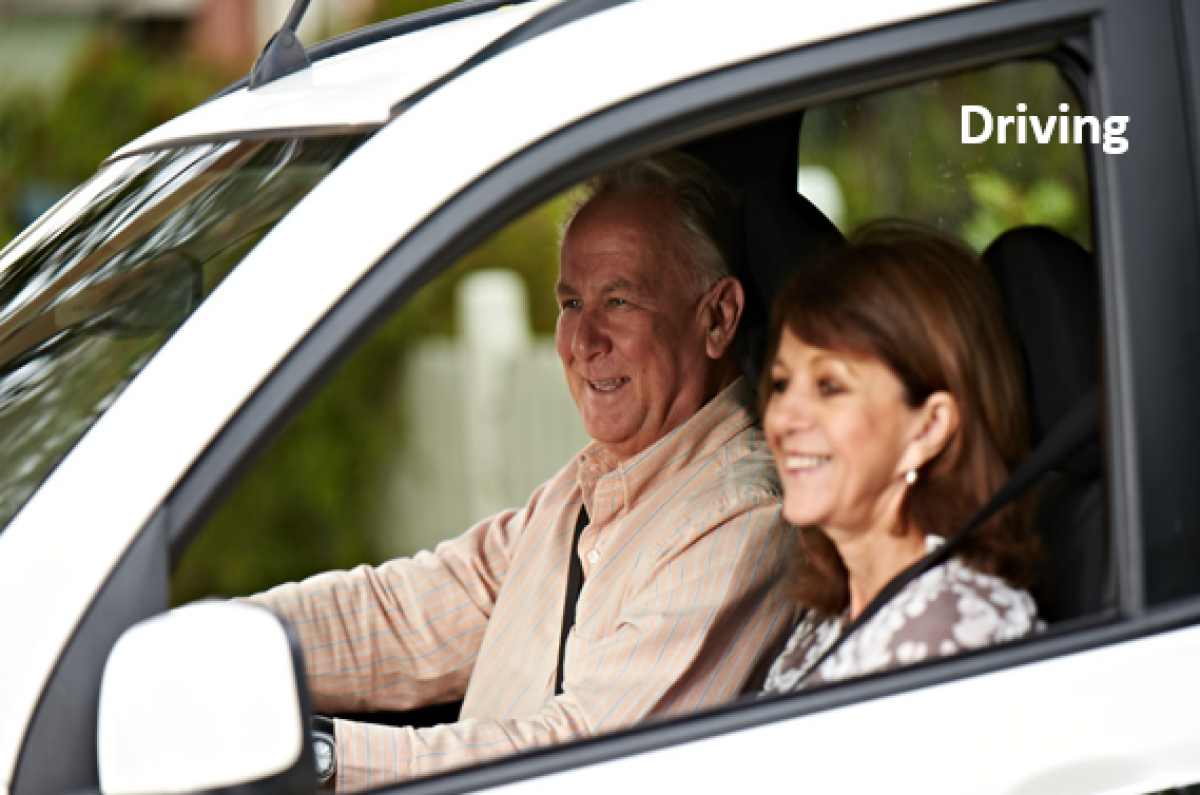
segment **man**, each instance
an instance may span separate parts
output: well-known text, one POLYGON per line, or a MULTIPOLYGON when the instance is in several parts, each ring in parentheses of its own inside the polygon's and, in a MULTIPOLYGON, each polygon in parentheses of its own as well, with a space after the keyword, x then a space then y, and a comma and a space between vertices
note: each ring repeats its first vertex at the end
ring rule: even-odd
POLYGON ((592 182, 589 197, 565 226, 557 291, 561 311, 555 339, 568 384, 593 443, 534 493, 524 507, 490 517, 431 553, 282 586, 253 599, 293 622, 302 640, 310 690, 318 712, 397 711, 464 698, 460 722, 428 729, 396 728, 336 720, 337 790, 356 790, 722 703, 741 693, 761 657, 790 631, 796 619, 781 577, 792 536, 780 518, 778 482, 761 431, 754 426, 750 390, 737 371, 735 338, 745 296, 729 265, 734 213, 727 190, 700 162, 672 153, 605 172, 592 182), (573 558, 583 585, 577 596, 568 589, 573 558))

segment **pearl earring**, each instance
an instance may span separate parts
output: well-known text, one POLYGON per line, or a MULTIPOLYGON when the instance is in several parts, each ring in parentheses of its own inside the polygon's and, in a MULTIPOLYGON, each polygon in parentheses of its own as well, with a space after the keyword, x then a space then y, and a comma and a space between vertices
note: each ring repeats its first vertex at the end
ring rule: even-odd
POLYGON ((905 477, 906 482, 911 485, 915 483, 917 479, 917 473, 916 469, 910 469, 905 477))

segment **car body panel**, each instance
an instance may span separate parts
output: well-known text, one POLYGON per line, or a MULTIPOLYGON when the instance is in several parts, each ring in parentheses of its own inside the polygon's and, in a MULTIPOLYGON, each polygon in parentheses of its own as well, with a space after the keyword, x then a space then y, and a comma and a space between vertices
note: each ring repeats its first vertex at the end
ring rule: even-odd
POLYGON ((871 795, 884 792, 911 795, 1141 795, 1200 782, 1200 722, 1189 719, 1200 712, 1200 682, 1194 674, 1200 664, 1200 628, 1194 627, 822 712, 818 721, 806 716, 485 790, 496 795, 615 792, 636 781, 639 792, 669 792, 680 788, 680 771, 686 771, 689 784, 702 781, 706 792, 773 792, 802 791, 871 795), (1179 717, 1164 722, 1164 712, 1179 717))
MULTIPOLYGON (((490 42, 561 0, 542 0, 510 6, 416 32, 333 57, 253 91, 244 88, 184 114, 121 148, 113 157, 180 143, 244 133, 370 128, 387 123, 393 106, 453 69, 490 42)), ((782 47, 792 47, 994 0, 860 0, 833 5, 810 2, 752 4, 743 12, 740 5, 710 3, 710 8, 653 0, 639 0, 634 10, 613 9, 598 16, 616 13, 624 23, 646 27, 594 29, 595 20, 586 17, 580 24, 600 39, 591 45, 627 39, 627 34, 642 30, 649 34, 651 52, 657 51, 664 61, 674 62, 683 51, 674 38, 681 33, 708 31, 713 41, 752 58, 782 47), (672 47, 663 48, 663 30, 671 30, 672 47), (778 28, 766 21, 788 18, 792 23, 778 28), (712 36, 718 30, 729 35, 712 36)), ((729 64, 718 50, 693 52, 699 72, 729 64)), ((549 77, 544 68, 520 74, 510 88, 530 85, 529 76, 549 77)), ((561 51, 561 30, 548 36, 559 43, 550 46, 561 51)), ((555 109, 562 95, 545 106, 555 109)))

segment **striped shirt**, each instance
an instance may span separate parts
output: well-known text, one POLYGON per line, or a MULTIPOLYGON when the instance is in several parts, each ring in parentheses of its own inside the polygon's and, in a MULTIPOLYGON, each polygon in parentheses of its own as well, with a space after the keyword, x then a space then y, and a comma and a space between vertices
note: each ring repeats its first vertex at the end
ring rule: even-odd
POLYGON ((762 432, 753 424, 748 387, 739 379, 668 436, 635 457, 621 462, 595 442, 533 493, 526 506, 485 519, 459 537, 409 559, 315 576, 300 584, 286 584, 251 598, 292 622, 301 640, 310 691, 317 711, 403 710, 463 698, 460 722, 423 730, 337 720, 338 792, 356 791, 483 760, 626 727, 648 718, 675 715, 722 703, 742 693, 761 658, 779 648, 799 616, 786 594, 784 566, 793 535, 781 517, 779 484, 762 432), (591 519, 578 542, 584 576, 575 625, 567 642, 563 694, 554 694, 570 548, 582 501, 591 519))

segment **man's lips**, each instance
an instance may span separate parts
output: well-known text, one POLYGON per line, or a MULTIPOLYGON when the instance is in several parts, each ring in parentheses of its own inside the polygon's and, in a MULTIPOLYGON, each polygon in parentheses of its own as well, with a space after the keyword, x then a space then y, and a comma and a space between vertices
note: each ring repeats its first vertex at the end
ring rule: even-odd
POLYGON ((615 392, 625 385, 631 380, 627 377, 616 377, 605 379, 584 379, 590 391, 603 394, 615 392))

